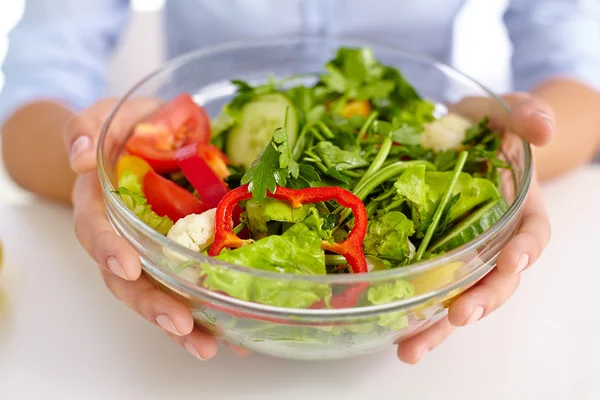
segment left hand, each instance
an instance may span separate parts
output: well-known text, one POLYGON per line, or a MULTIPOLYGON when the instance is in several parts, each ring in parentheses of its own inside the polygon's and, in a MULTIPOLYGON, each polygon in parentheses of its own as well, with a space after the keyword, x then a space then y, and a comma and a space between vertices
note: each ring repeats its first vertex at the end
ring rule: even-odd
MULTIPOLYGON (((550 225, 537 179, 534 175, 528 197, 524 205, 521 224, 517 233, 502 250, 497 260, 496 267, 478 283, 454 300, 450 306, 446 317, 429 328, 399 344, 398 355, 401 360, 410 364, 416 364, 429 352, 445 340, 457 327, 469 325, 485 317, 502 305, 517 289, 520 279, 520 274, 536 261, 550 239, 550 225)), ((502 97, 511 109, 510 115, 491 99, 475 98, 468 98, 453 106, 460 110, 462 114, 476 121, 484 115, 488 116, 494 128, 516 134, 535 146, 545 146, 554 134, 554 114, 549 106, 527 94, 521 93, 514 93, 502 97)))

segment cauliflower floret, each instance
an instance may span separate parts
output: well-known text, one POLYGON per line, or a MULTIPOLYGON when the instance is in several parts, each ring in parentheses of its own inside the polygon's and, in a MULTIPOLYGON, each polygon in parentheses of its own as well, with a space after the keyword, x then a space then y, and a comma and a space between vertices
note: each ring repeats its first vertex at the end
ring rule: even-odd
POLYGON ((420 141, 421 146, 426 149, 430 149, 435 152, 439 152, 458 148, 465 139, 466 130, 473 125, 470 121, 456 114, 449 113, 439 119, 425 125, 424 131, 421 136, 420 141))
POLYGON ((201 270, 195 265, 193 265, 186 268, 179 273, 178 276, 194 284, 198 284, 200 280, 200 274, 201 270))
MULTIPOLYGON (((216 207, 201 214, 191 214, 178 220, 168 232, 167 237, 185 247, 198 252, 202 251, 212 244, 214 237, 214 228, 216 207)), ((170 268, 177 270, 184 264, 191 260, 170 249, 165 247, 163 251, 170 268)), ((199 272, 196 267, 190 266, 178 274, 185 279, 195 283, 197 282, 199 272)))
POLYGON ((216 209, 215 207, 200 214, 191 214, 178 220, 168 232, 167 237, 172 240, 192 250, 201 251, 208 247, 214 241, 214 228, 216 209))

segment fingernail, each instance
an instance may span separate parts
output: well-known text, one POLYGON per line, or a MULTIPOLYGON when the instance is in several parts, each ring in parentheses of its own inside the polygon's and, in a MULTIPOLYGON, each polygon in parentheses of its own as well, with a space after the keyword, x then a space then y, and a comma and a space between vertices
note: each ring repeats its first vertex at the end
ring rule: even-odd
POLYGON ((484 308, 481 306, 476 306, 465 323, 465 325, 468 325, 473 323, 477 321, 482 317, 484 312, 484 308))
POLYGON ((524 270, 528 265, 529 263, 529 255, 527 254, 522 254, 519 259, 515 268, 513 271, 514 274, 517 274, 524 270))
POLYGON ((428 354, 430 350, 427 348, 425 348, 422 352, 420 356, 417 361, 418 362, 419 362, 428 354))
POLYGON ((167 331, 176 335, 181 336, 181 333, 178 331, 173 322, 169 316, 165 314, 161 314, 156 317, 156 321, 161 327, 167 331))
POLYGON ((199 353, 197 349, 193 343, 188 341, 184 343, 184 346, 187 351, 195 357, 203 361, 205 361, 205 360, 199 353))
POLYGON ((535 111, 531 113, 533 115, 540 118, 544 119, 549 125, 552 128, 554 128, 555 123, 553 119, 546 113, 541 111, 535 111))
POLYGON ((130 280, 128 276, 126 274, 121 264, 117 258, 115 257, 109 257, 107 261, 107 265, 111 272, 120 277, 126 280, 130 280))
POLYGON ((70 151, 70 162, 72 163, 80 156, 85 152, 91 149, 92 143, 92 139, 88 136, 81 136, 75 140, 72 145, 70 151))

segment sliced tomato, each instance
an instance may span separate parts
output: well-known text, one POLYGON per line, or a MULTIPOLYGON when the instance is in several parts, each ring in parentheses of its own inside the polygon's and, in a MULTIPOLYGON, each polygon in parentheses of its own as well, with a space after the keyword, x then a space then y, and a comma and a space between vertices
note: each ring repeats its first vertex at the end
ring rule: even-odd
POLYGON ((142 182, 147 172, 152 170, 152 167, 143 159, 139 157, 128 154, 125 154, 119 158, 117 165, 117 176, 120 180, 125 171, 131 171, 142 182))
POLYGON ((180 219, 190 214, 200 214, 208 209, 205 203, 175 183, 165 178, 153 171, 148 171, 145 176, 143 183, 145 195, 154 212, 161 216, 167 216, 175 222, 180 219))
POLYGON ((196 104, 189 94, 182 94, 164 106, 151 118, 147 121, 137 124, 132 135, 126 143, 126 147, 129 152, 146 160, 156 172, 161 173, 173 172, 178 168, 175 159, 175 153, 181 147, 193 143, 207 144, 210 139, 210 120, 204 108, 196 104))
MULTIPOLYGON (((208 208, 215 208, 229 190, 226 184, 217 173, 213 170, 205 157, 210 151, 205 149, 208 146, 196 145, 190 145, 180 148, 176 154, 176 160, 186 178, 196 190, 208 208)), ((213 161, 219 158, 215 156, 213 161)))

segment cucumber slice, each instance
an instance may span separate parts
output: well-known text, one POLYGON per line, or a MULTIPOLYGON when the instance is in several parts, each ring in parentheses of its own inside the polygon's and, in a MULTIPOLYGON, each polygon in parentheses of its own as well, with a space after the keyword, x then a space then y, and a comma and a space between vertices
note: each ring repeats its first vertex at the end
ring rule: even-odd
POLYGON ((503 198, 499 198, 489 202, 481 207, 461 222, 442 238, 432 245, 428 251, 433 252, 448 251, 458 247, 470 241, 488 229, 499 220, 509 207, 503 198))
POLYGON ((266 146, 272 138, 275 130, 285 124, 286 108, 288 112, 287 129, 289 145, 292 149, 298 133, 298 123, 295 108, 286 96, 280 93, 273 93, 258 97, 244 106, 241 112, 241 118, 239 122, 229 133, 226 145, 226 152, 233 165, 240 165, 248 169, 259 154, 266 146))

